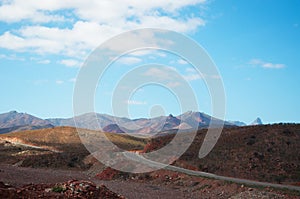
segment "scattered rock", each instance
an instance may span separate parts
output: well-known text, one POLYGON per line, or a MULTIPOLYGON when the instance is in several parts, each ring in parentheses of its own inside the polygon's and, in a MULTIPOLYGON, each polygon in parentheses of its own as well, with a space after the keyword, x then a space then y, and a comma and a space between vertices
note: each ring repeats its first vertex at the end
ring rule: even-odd
POLYGON ((101 173, 96 175, 98 179, 99 178, 101 180, 112 180, 116 178, 120 175, 120 172, 116 170, 109 167, 108 167, 101 172, 101 173))
POLYGON ((191 185, 191 187, 197 186, 200 182, 192 182, 191 185))
POLYGON ((72 180, 64 183, 54 184, 32 184, 26 185, 20 188, 16 188, 5 185, 3 182, 0 182, 0 198, 92 198, 115 199, 122 199, 126 198, 122 196, 109 190, 106 186, 102 185, 98 188, 94 183, 87 181, 72 180))
POLYGON ((258 199, 262 199, 260 198, 267 199, 271 198, 274 199, 284 199, 285 197, 285 196, 278 194, 268 192, 250 191, 245 191, 243 192, 242 192, 236 195, 231 197, 230 199, 241 199, 245 198, 258 199))

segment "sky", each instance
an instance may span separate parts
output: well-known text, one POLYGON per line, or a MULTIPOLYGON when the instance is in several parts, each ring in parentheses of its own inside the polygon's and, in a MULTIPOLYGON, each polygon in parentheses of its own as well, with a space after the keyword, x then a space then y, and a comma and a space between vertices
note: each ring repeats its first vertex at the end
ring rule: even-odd
MULTIPOLYGON (((198 43, 209 55, 218 69, 220 75, 212 77, 223 81, 226 98, 226 120, 237 120, 249 123, 260 116, 265 123, 290 122, 300 123, 300 88, 300 8, 300 0, 262 0, 241 1, 227 0, 188 0, 182 1, 162 0, 100 0, 42 0, 0 0, 0 113, 15 110, 28 113, 42 118, 73 117, 73 94, 78 74, 94 49, 109 39, 123 32, 143 28, 160 28, 178 32, 198 43)), ((124 75, 137 68, 149 63, 161 64, 161 67, 146 68, 141 74, 159 79, 167 77, 173 69, 191 86, 199 105, 199 111, 212 114, 211 96, 201 75, 188 63, 179 56, 160 50, 145 50, 124 55, 111 64, 99 81, 95 94, 95 112, 114 114, 111 107, 116 87, 124 75)), ((171 114, 178 115, 188 110, 182 109, 177 96, 171 90, 179 87, 181 83, 171 79, 163 86, 157 84, 142 85, 132 93, 130 99, 118 103, 127 108, 131 118, 146 117, 171 114)), ((153 40, 150 35, 149 40, 153 40)))

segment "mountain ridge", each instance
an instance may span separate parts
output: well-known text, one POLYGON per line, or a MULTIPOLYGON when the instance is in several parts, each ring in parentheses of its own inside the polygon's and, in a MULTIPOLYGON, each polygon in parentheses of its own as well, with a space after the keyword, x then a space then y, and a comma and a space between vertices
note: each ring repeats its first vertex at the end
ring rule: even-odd
POLYGON ((152 118, 141 118, 131 119, 124 117, 120 117, 97 113, 92 112, 69 118, 56 118, 42 119, 26 113, 19 113, 16 111, 11 111, 6 113, 0 114, 0 133, 6 133, 16 131, 49 128, 57 126, 66 126, 82 128, 93 130, 97 130, 114 133, 132 133, 149 135, 160 132, 165 132, 177 130, 195 130, 203 128, 227 126, 227 127, 234 126, 245 126, 245 123, 239 122, 224 121, 220 119, 211 117, 211 116, 202 112, 197 112, 189 111, 177 116, 170 115, 166 116, 160 116, 152 118))

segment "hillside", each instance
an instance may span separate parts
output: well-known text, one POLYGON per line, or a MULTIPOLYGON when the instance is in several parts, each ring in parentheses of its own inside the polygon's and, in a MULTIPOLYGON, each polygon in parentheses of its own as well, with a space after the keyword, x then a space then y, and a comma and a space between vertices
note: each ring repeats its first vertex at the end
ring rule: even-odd
MULTIPOLYGON (((300 182, 300 125, 288 124, 279 124, 275 125, 253 126, 230 128, 224 129, 221 136, 213 150, 203 159, 198 158, 199 150, 207 130, 199 130, 197 135, 194 141, 187 151, 181 156, 179 160, 175 161, 174 165, 221 175, 254 180, 278 183, 284 183, 291 184, 300 182)), ((145 152, 155 150, 162 147, 170 141, 173 136, 169 135, 170 136, 158 137, 151 141, 145 148, 145 152)))
POLYGON ((46 125, 40 126, 27 125, 21 126, 16 126, 5 128, 0 128, 0 134, 3 134, 12 132, 16 132, 30 130, 42 129, 49 128, 53 128, 54 126, 50 124, 46 125))
MULTIPOLYGON (((71 168, 85 169, 92 165, 86 165, 84 159, 91 154, 82 143, 76 128, 70 127, 54 127, 56 128, 34 130, 10 133, 0 135, 0 161, 3 163, 8 163, 13 164, 17 163, 22 166, 39 167, 71 168)), ((108 139, 121 148, 128 150, 142 150, 147 141, 146 139, 132 137, 125 135, 120 135, 89 130, 82 129, 80 130, 96 140, 96 145, 101 149, 101 140, 108 139)))
MULTIPOLYGON (((181 167, 213 173, 220 175, 263 181, 278 183, 296 183, 300 182, 300 157, 298 151, 300 151, 300 125, 288 124, 279 124, 275 125, 252 126, 229 128, 223 129, 221 136, 213 150, 203 159, 198 159, 198 154, 207 130, 203 129, 198 131, 197 135, 189 149, 173 164, 181 167)), ((56 127, 49 129, 44 129, 18 132, 0 135, 1 147, 0 154, 0 158, 2 162, 16 163, 22 161, 21 166, 78 168, 83 169, 89 167, 84 161, 90 154, 82 143, 76 129, 72 127, 56 127)), ((94 146, 99 146, 98 150, 105 146, 100 144, 102 139, 109 139, 118 146, 126 150, 144 150, 144 152, 152 151, 162 147, 169 142, 173 138, 174 134, 167 134, 152 138, 138 138, 122 134, 106 133, 95 131, 82 129, 85 133, 90 135, 94 139, 90 141, 96 145, 94 146)), ((181 139, 185 139, 184 135, 181 139)))

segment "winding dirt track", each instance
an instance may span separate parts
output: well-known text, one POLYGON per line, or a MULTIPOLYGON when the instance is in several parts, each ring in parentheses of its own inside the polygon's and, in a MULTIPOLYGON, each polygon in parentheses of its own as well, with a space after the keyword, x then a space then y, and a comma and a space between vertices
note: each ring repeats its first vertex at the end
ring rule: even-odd
POLYGON ((4 142, 7 141, 14 145, 18 146, 29 147, 27 148, 38 149, 47 150, 53 152, 58 153, 61 152, 55 149, 53 149, 47 146, 37 146, 32 144, 24 143, 23 140, 15 138, 0 138, 0 142, 4 142))
POLYGON ((240 184, 251 185, 255 185, 259 186, 276 188, 293 190, 300 191, 300 187, 296 186, 288 185, 276 184, 264 182, 255 181, 251 180, 237 178, 229 177, 222 176, 210 173, 198 171, 195 171, 182 168, 170 165, 167 165, 149 160, 143 157, 142 155, 134 153, 129 152, 125 152, 124 155, 132 160, 136 161, 140 163, 144 163, 146 165, 153 167, 162 168, 173 171, 180 172, 190 175, 209 178, 219 180, 227 181, 236 183, 240 184))

